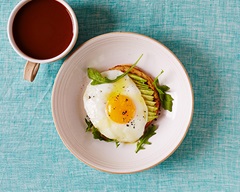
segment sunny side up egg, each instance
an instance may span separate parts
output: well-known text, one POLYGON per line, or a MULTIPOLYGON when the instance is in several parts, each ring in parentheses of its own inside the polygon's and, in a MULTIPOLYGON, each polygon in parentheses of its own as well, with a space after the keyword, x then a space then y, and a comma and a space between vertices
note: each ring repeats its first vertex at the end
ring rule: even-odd
MULTIPOLYGON (((130 77, 127 75, 122 78, 116 82, 112 83, 108 83, 96 85, 91 85, 91 82, 88 84, 83 97, 84 107, 88 116, 90 120, 97 129, 107 138, 114 139, 120 142, 125 142, 132 143, 136 141, 143 135, 147 121, 148 114, 148 110, 144 100, 141 95, 140 91, 130 77)), ((106 71, 100 74, 114 80, 119 75, 124 74, 120 71, 116 70, 106 71)))

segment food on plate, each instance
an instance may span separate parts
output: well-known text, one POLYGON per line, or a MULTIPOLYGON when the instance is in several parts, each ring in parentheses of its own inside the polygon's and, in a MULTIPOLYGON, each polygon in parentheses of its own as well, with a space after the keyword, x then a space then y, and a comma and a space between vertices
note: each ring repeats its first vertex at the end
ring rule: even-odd
POLYGON ((154 119, 158 118, 161 104, 165 110, 166 109, 170 111, 172 110, 172 97, 165 92, 169 90, 169 87, 162 85, 160 86, 158 82, 158 76, 153 80, 150 76, 136 66, 142 56, 132 65, 118 65, 108 70, 101 73, 94 69, 90 68, 88 70, 88 76, 92 81, 88 84, 83 97, 84 107, 88 116, 85 120, 87 124, 87 131, 92 132, 95 139, 103 140, 109 142, 115 142, 118 147, 120 143, 133 143, 137 142, 136 152, 144 148, 144 144, 152 144, 147 140, 155 134, 156 126, 151 124, 154 119))
MULTIPOLYGON (((93 86, 90 83, 87 87, 83 97, 84 101, 84 106, 89 118, 93 124, 102 134, 108 138, 116 140, 120 142, 125 142, 132 143, 138 140, 142 136, 147 122, 148 112, 147 106, 142 96, 140 91, 132 80, 129 76, 125 76, 114 83, 101 84, 93 86)), ((124 74, 118 70, 110 70, 102 73, 102 75, 110 79, 114 79, 118 76, 124 74)))

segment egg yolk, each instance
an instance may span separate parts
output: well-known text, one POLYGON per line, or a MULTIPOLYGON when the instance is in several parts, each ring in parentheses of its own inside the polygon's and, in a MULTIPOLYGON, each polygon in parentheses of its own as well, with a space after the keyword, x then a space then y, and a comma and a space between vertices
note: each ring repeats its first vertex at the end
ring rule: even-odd
POLYGON ((114 122, 122 124, 128 123, 132 120, 135 115, 136 108, 132 99, 127 96, 118 94, 114 96, 111 96, 108 100, 106 108, 108 115, 114 122))

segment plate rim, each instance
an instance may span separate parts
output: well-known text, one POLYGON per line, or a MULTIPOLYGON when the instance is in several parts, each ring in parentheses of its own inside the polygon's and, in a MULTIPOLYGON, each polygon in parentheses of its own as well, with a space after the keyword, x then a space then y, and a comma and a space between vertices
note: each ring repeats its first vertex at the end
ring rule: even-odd
POLYGON ((90 167, 103 172, 114 174, 129 174, 141 172, 152 168, 160 164, 170 157, 179 147, 185 139, 188 132, 191 124, 192 122, 194 111, 194 93, 192 84, 189 76, 186 69, 182 63, 174 53, 167 47, 159 41, 149 36, 134 32, 127 32, 118 31, 114 32, 110 32, 99 35, 96 36, 91 38, 84 42, 80 45, 70 54, 68 56, 62 64, 60 68, 54 81, 53 90, 52 88, 51 107, 52 115, 55 127, 59 136, 61 139, 64 145, 76 158, 90 167), (80 159, 75 151, 75 150, 69 147, 66 140, 62 137, 57 126, 56 115, 54 112, 54 100, 55 92, 57 88, 57 82, 62 79, 60 79, 60 74, 64 67, 63 67, 65 62, 66 62, 77 52, 85 45, 99 38, 104 38, 106 35, 106 37, 110 35, 121 35, 119 34, 137 36, 141 37, 146 38, 160 45, 166 50, 177 60, 184 72, 187 78, 190 89, 192 101, 191 106, 192 104, 191 112, 187 127, 186 128, 184 134, 176 147, 164 158, 158 162, 153 164, 152 165, 138 170, 132 171, 120 172, 122 171, 116 172, 102 169, 87 162, 81 158, 80 159))

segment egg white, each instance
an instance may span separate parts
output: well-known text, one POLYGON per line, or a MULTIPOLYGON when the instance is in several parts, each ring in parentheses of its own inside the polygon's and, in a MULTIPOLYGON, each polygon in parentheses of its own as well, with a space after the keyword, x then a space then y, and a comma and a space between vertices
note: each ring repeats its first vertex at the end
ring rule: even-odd
MULTIPOLYGON (((83 97, 84 107, 88 116, 93 124, 102 134, 108 138, 116 140, 120 142, 127 142, 131 143, 136 141, 143 135, 146 123, 147 123, 148 110, 144 100, 141 95, 140 91, 130 77, 126 75, 115 83, 108 83, 97 85, 92 85, 89 83, 86 89, 83 97), (128 96, 134 102, 136 110, 134 118, 129 123, 125 124, 117 123, 112 120, 107 113, 106 106, 110 94, 113 94, 113 92, 128 96)), ((123 73, 117 70, 110 70, 102 73, 102 75, 107 77, 110 79, 114 79, 123 73)))

